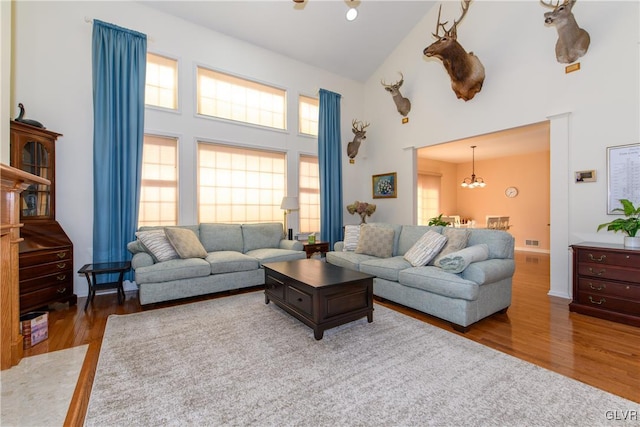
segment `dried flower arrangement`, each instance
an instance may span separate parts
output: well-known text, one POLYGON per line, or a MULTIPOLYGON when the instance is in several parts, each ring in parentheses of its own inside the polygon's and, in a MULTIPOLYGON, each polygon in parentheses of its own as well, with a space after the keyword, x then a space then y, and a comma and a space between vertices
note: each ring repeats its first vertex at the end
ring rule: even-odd
POLYGON ((370 216, 374 213, 376 209, 376 205, 365 202, 361 202, 356 200, 353 204, 347 205, 347 211, 352 215, 356 213, 360 215, 361 219, 361 224, 366 222, 366 217, 370 216))

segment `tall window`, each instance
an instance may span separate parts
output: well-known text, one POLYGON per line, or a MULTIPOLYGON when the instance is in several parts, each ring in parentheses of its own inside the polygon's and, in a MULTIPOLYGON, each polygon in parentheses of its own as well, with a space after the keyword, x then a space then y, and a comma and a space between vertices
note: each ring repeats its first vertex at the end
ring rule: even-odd
POLYGON ((318 132, 319 106, 319 100, 316 98, 312 98, 300 95, 299 100, 299 132, 302 134, 316 136, 317 138, 318 132))
POLYGON ((197 110, 199 114, 211 116, 280 129, 286 129, 286 91, 281 89, 204 68, 197 67, 197 110))
POLYGON ((423 174, 419 173, 417 180, 417 191, 418 225, 427 225, 430 219, 439 215, 440 207, 440 198, 441 176, 432 174, 423 174))
POLYGON ((146 77, 145 94, 145 104, 148 105, 177 110, 178 101, 177 60, 154 54, 148 53, 147 56, 146 77))
POLYGON ((177 225, 178 180, 177 165, 177 146, 179 141, 175 138, 145 134, 144 138, 141 189, 141 195, 139 213, 138 227, 145 225, 177 225))
POLYGON ((314 156, 301 155, 299 169, 299 205, 300 233, 320 232, 320 205, 319 182, 319 173, 318 158, 314 156))
POLYGON ((283 222, 283 212, 280 208, 282 199, 286 192, 286 161, 284 153, 258 150, 199 142, 198 147, 198 222, 238 223, 283 222))

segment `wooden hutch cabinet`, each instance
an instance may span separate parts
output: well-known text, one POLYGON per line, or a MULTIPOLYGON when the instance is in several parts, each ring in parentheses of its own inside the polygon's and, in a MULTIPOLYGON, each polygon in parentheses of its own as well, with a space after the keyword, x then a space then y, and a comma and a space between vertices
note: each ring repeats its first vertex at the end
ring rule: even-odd
POLYGON ((622 245, 587 242, 572 245, 573 255, 573 300, 570 304, 570 311, 572 311, 634 326, 640 326, 640 249, 626 248, 622 245))
POLYGON ((73 292, 74 273, 73 266, 73 244, 55 218, 55 142, 61 134, 19 122, 11 121, 10 128, 11 154, 11 166, 51 181, 51 185, 37 184, 31 185, 20 194, 20 220, 24 224, 21 230, 22 241, 19 247, 19 268, 20 314, 57 302, 68 302, 73 305, 77 303, 77 297, 73 292))

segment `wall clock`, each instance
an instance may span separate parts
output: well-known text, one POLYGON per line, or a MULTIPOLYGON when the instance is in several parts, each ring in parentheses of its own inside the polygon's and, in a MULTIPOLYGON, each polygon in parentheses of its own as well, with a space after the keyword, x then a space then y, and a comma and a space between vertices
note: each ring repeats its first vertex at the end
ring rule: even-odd
POLYGON ((510 198, 513 198, 517 196, 519 192, 517 188, 512 186, 508 187, 507 187, 505 191, 505 195, 510 198))

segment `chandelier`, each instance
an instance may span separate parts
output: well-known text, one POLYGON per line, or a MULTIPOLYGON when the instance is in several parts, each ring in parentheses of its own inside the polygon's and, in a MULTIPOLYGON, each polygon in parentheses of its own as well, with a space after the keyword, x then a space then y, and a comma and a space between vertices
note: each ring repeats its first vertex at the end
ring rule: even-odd
POLYGON ((471 146, 473 151, 472 158, 472 171, 471 178, 467 177, 462 181, 461 186, 465 188, 474 188, 478 187, 483 188, 486 184, 482 177, 476 177, 475 172, 475 151, 476 145, 471 146))

